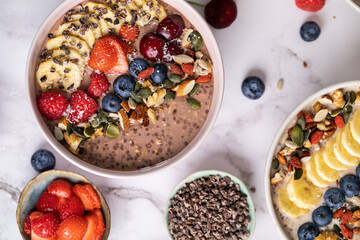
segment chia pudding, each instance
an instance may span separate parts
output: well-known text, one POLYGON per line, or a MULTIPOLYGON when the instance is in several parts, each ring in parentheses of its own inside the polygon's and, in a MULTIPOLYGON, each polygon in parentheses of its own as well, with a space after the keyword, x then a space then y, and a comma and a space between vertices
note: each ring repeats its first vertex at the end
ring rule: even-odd
MULTIPOLYGON (((175 156, 189 144, 199 132, 208 115, 212 100, 214 85, 211 69, 212 65, 206 45, 201 36, 187 19, 175 9, 162 1, 150 0, 120 1, 119 0, 97 2, 85 1, 68 12, 55 23, 43 44, 44 51, 40 53, 36 75, 38 81, 36 89, 39 103, 42 94, 52 91, 61 92, 70 102, 63 114, 61 119, 50 119, 39 109, 49 128, 63 145, 79 158, 98 167, 115 170, 128 171, 154 166, 175 156), (142 79, 133 79, 139 89, 151 89, 151 93, 140 102, 133 101, 133 95, 129 98, 119 97, 122 106, 120 110, 115 112, 107 112, 101 108, 104 104, 103 99, 108 93, 114 93, 113 84, 120 75, 129 75, 128 71, 121 73, 104 73, 109 83, 109 89, 93 100, 97 103, 97 108, 89 118, 84 121, 74 123, 70 121, 68 117, 71 112, 71 96, 74 92, 80 90, 87 92, 92 83, 92 72, 100 73, 87 64, 94 51, 87 52, 82 48, 78 48, 77 42, 73 45, 70 40, 81 38, 87 39, 87 31, 99 34, 95 38, 94 45, 88 44, 91 50, 96 48, 97 41, 105 36, 111 35, 116 36, 120 39, 119 32, 121 25, 135 27, 139 30, 138 36, 134 42, 127 42, 134 51, 125 55, 130 67, 132 61, 140 58, 147 61, 151 69, 156 64, 160 63, 167 67, 167 79, 159 84, 152 81, 152 75, 142 79), (171 40, 165 39, 165 44, 169 42, 176 42, 180 49, 176 54, 165 52, 164 58, 151 61, 141 54, 141 41, 147 34, 156 32, 158 27, 162 20, 174 15, 179 15, 185 23, 177 37, 171 40), (49 73, 42 75, 42 64, 47 61, 52 61, 55 66, 75 63, 79 69, 83 68, 80 72, 81 79, 77 82, 77 76, 68 69, 64 70, 65 78, 61 73, 57 80, 52 82, 48 80, 58 71, 51 67, 49 73), (77 50, 81 55, 80 62, 84 62, 84 67, 76 60, 71 59, 73 52, 68 57, 66 52, 68 48, 77 50), (72 32, 81 29, 82 25, 74 27, 70 24, 81 13, 87 18, 80 18, 80 24, 85 23, 84 32, 72 32), (101 4, 109 7, 108 11, 114 12, 115 20, 106 18, 107 10, 103 11, 95 4, 101 4), (148 112, 140 119, 133 117, 140 105, 148 112), (68 44, 62 42, 57 46, 49 47, 59 35, 64 35, 64 39, 68 44), (194 32, 198 33, 197 40, 201 39, 200 47, 193 42, 191 37, 194 32), (124 128, 120 112, 125 113, 129 126, 124 128), (154 104, 149 104, 149 99, 157 95, 163 98, 154 104), (93 123, 102 113, 106 120, 95 126, 93 123), (109 129, 110 124, 116 126, 115 136, 109 129), (175 75, 179 78, 179 83, 168 79, 175 75), (56 51, 64 51, 65 54, 54 55, 56 51), (90 3, 97 6, 91 8, 86 6, 90 3), (59 33, 59 29, 64 30, 63 26, 71 26, 59 33), (104 23, 108 34, 104 35, 104 23), (192 66, 190 72, 185 67, 192 66), (149 114, 155 112, 155 117, 149 114), (172 84, 165 87, 165 83, 172 84), (183 87, 185 83, 189 84, 183 87)), ((140 93, 138 89, 132 89, 133 94, 140 93)))

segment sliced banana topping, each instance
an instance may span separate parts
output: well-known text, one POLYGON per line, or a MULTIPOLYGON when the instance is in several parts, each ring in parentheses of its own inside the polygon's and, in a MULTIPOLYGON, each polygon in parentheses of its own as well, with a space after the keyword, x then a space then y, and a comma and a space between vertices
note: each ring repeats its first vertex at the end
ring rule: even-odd
POLYGON ((90 55, 91 49, 87 43, 83 40, 80 38, 73 36, 60 35, 53 38, 48 40, 48 41, 46 45, 46 49, 51 50, 57 49, 60 47, 64 46, 68 48, 73 48, 77 50, 81 55, 81 56, 87 60, 90 55))

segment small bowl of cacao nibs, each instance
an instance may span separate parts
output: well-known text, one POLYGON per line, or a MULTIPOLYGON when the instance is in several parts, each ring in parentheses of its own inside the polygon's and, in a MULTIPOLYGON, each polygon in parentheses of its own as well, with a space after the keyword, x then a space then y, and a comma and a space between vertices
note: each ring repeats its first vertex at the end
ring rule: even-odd
POLYGON ((255 209, 249 192, 245 184, 238 178, 230 174, 215 170, 206 170, 193 173, 178 184, 170 196, 165 213, 165 220, 170 238, 174 240, 199 239, 250 239, 255 228, 255 209))

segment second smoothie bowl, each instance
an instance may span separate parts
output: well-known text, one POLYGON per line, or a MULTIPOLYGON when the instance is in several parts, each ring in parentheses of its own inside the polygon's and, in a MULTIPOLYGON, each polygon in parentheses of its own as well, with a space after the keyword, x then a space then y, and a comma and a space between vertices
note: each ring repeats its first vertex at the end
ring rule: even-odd
POLYGON ((86 170, 99 175, 110 177, 126 177, 153 172, 171 165, 188 156, 202 141, 210 130, 215 121, 221 105, 224 85, 223 66, 219 49, 210 29, 200 15, 187 2, 172 0, 161 1, 151 0, 141 0, 127 1, 111 0, 113 1, 65 1, 47 18, 34 39, 29 55, 26 76, 28 98, 37 121, 50 144, 69 161, 86 170))

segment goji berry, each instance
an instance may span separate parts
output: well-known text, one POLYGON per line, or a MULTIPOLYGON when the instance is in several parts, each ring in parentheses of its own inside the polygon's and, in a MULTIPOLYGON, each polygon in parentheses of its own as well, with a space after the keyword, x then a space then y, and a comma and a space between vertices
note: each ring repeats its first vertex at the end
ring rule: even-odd
POLYGON ((305 115, 304 112, 300 111, 297 115, 297 118, 299 118, 303 116, 305 119, 305 115))
POLYGON ((313 116, 309 113, 304 113, 304 116, 306 123, 309 123, 313 122, 313 116))
POLYGON ((339 208, 336 212, 335 210, 335 212, 333 216, 335 217, 333 218, 341 218, 345 212, 346 210, 346 208, 344 207, 339 208))
POLYGON ((344 121, 343 117, 339 115, 337 115, 334 120, 337 127, 339 128, 343 128, 345 124, 344 121))
POLYGON ((301 158, 310 156, 310 153, 306 151, 305 151, 301 154, 300 158, 301 160, 301 158))
POLYGON ((317 130, 313 132, 310 136, 310 140, 311 144, 315 145, 315 144, 319 143, 319 142, 322 138, 324 133, 321 131, 317 130))
POLYGON ((352 239, 353 237, 353 231, 344 225, 341 225, 341 231, 343 235, 346 239, 352 239))
POLYGON ((150 75, 154 72, 154 68, 153 67, 149 67, 151 68, 148 68, 144 70, 138 74, 138 80, 144 80, 150 77, 150 75))
POLYGON ((342 215, 341 219, 341 223, 343 224, 347 224, 350 220, 352 217, 353 213, 351 211, 347 211, 342 215))
POLYGON ((181 67, 183 71, 184 72, 189 75, 191 76, 195 73, 193 71, 194 67, 193 64, 189 63, 185 64, 182 64, 181 67))
POLYGON ((175 65, 170 65, 170 71, 174 74, 181 76, 182 78, 184 77, 184 73, 180 68, 179 66, 175 65))
POLYGON ((196 81, 196 82, 201 83, 206 83, 211 81, 212 76, 213 75, 209 74, 204 76, 199 76, 196 81))

